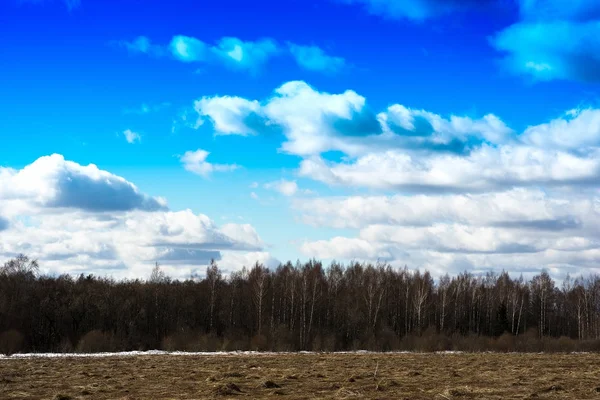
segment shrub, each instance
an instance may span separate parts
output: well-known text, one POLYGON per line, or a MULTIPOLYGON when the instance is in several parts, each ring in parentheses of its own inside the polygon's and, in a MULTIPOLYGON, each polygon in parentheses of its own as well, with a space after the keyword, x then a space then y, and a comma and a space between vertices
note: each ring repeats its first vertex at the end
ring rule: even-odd
POLYGON ((93 330, 84 335, 79 341, 77 345, 77 351, 81 353, 91 353, 106 352, 117 351, 120 347, 112 334, 107 333, 97 330, 93 330))
POLYGON ((4 332, 0 334, 0 353, 7 355, 11 355, 23 350, 24 338, 22 334, 16 330, 10 330, 4 332))
POLYGON ((506 332, 496 339, 492 339, 493 343, 492 342, 491 350, 499 352, 509 352, 514 351, 515 347, 515 339, 514 335, 508 332, 506 332))
POLYGON ((264 351, 268 349, 268 339, 265 335, 261 334, 256 334, 258 335, 253 336, 251 340, 250 347, 251 345, 251 350, 258 351, 264 351))

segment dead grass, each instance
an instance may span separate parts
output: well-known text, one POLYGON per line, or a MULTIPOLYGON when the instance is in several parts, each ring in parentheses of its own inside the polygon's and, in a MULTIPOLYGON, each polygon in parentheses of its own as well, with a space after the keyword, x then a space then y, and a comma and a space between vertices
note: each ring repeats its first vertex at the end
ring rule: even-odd
POLYGON ((169 356, 150 356, 106 358, 34 359, 0 359, 0 399, 69 399, 74 400, 101 399, 181 399, 234 398, 335 399, 521 399, 600 399, 600 356, 593 354, 293 354, 281 355, 169 356))

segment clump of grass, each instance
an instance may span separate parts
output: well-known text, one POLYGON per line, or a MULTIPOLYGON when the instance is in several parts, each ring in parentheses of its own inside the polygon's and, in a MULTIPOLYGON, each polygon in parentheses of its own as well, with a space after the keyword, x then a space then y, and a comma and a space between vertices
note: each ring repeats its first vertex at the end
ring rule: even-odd
POLYGON ((53 398, 53 400, 74 400, 74 397, 70 396, 71 395, 61 394, 56 394, 53 398))
POLYGON ((462 397, 471 396, 472 392, 472 391, 468 386, 464 386, 466 387, 448 389, 444 391, 444 395, 448 397, 462 397))
POLYGON ((232 383, 227 383, 225 384, 219 385, 214 388, 214 392, 216 395, 227 396, 236 395, 242 392, 241 390, 236 384, 232 383))
POLYGON ((549 387, 544 391, 548 392, 554 392, 563 391, 564 389, 564 387, 558 384, 557 385, 553 385, 549 387))
POLYGON ((281 386, 274 382, 270 380, 267 380, 262 383, 262 387, 269 389, 281 388, 281 386))

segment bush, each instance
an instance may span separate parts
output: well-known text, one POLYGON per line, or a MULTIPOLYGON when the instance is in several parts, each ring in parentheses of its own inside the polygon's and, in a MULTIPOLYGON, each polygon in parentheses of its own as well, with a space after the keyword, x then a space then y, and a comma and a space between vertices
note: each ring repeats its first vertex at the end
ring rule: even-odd
POLYGON ((491 350, 499 352, 511 352, 515 350, 515 339, 514 335, 508 332, 506 332, 496 339, 492 339, 493 342, 491 346, 491 350))
POLYGON ((74 347, 70 340, 68 338, 64 338, 60 343, 57 349, 58 353, 71 353, 74 351, 74 347))
POLYGON ((266 351, 268 348, 268 339, 265 335, 261 334, 256 334, 258 335, 253 336, 250 344, 251 350, 258 351, 266 351))
POLYGON ((14 354, 23 350, 24 338, 22 334, 16 330, 10 330, 4 332, 0 334, 0 354, 10 355, 14 354))
POLYGON ((543 345, 542 341, 539 337, 539 334, 537 328, 530 328, 524 333, 516 337, 515 342, 515 350, 519 352, 539 352, 543 351, 543 345))
MULTIPOLYGON (((295 340, 293 335, 290 331, 285 325, 281 325, 276 327, 273 335, 271 339, 272 344, 271 348, 273 351, 280 352, 284 351, 287 352, 295 350, 295 340)), ((322 341, 317 344, 322 346, 322 341)), ((315 341, 313 341, 313 348, 315 345, 315 341)), ((317 338, 314 339, 317 340, 317 338)))
POLYGON ((380 346, 379 350, 384 351, 391 351, 396 350, 400 348, 400 339, 396 333, 390 327, 384 326, 381 331, 378 335, 378 341, 380 346))
POLYGON ((112 334, 107 333, 97 330, 93 330, 84 335, 79 341, 77 345, 77 352, 84 353, 91 353, 108 352, 117 351, 121 348, 112 334))

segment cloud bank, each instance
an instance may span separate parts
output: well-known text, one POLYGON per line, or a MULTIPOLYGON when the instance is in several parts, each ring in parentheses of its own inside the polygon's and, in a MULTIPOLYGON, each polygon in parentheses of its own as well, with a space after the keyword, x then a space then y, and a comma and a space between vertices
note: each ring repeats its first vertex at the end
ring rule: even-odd
POLYGON ((600 199, 595 190, 600 174, 600 110, 592 108, 569 110, 553 119, 515 131, 494 114, 488 113, 479 118, 456 115, 443 116, 427 110, 420 110, 394 103, 378 113, 370 109, 366 98, 351 90, 335 93, 322 92, 304 82, 292 80, 275 89, 272 96, 261 100, 232 97, 204 97, 195 103, 200 123, 211 122, 216 134, 258 135, 279 132, 282 136, 281 151, 301 158, 297 172, 298 176, 325 184, 335 191, 355 194, 329 197, 307 197, 298 192, 296 181, 271 182, 269 188, 293 195, 292 204, 301 221, 318 228, 343 229, 345 234, 322 240, 305 240, 299 248, 308 257, 335 259, 387 260, 395 265, 427 268, 435 273, 505 269, 515 272, 531 272, 546 268, 556 275, 595 270, 600 260, 600 232, 596 227, 599 221, 600 199))
POLYGON ((263 249, 265 245, 252 226, 245 224, 229 224, 219 227, 206 215, 194 213, 190 210, 170 211, 164 199, 141 193, 134 184, 92 164, 85 166, 66 160, 59 154, 40 158, 19 170, 0 167, 0 259, 7 259, 23 252, 40 260, 45 272, 107 274, 117 277, 142 277, 148 275, 154 262, 160 262, 172 276, 184 278, 214 258, 222 261, 221 265, 228 272, 243 266, 226 261, 245 257, 246 253, 261 254, 261 260, 274 261, 263 249))

